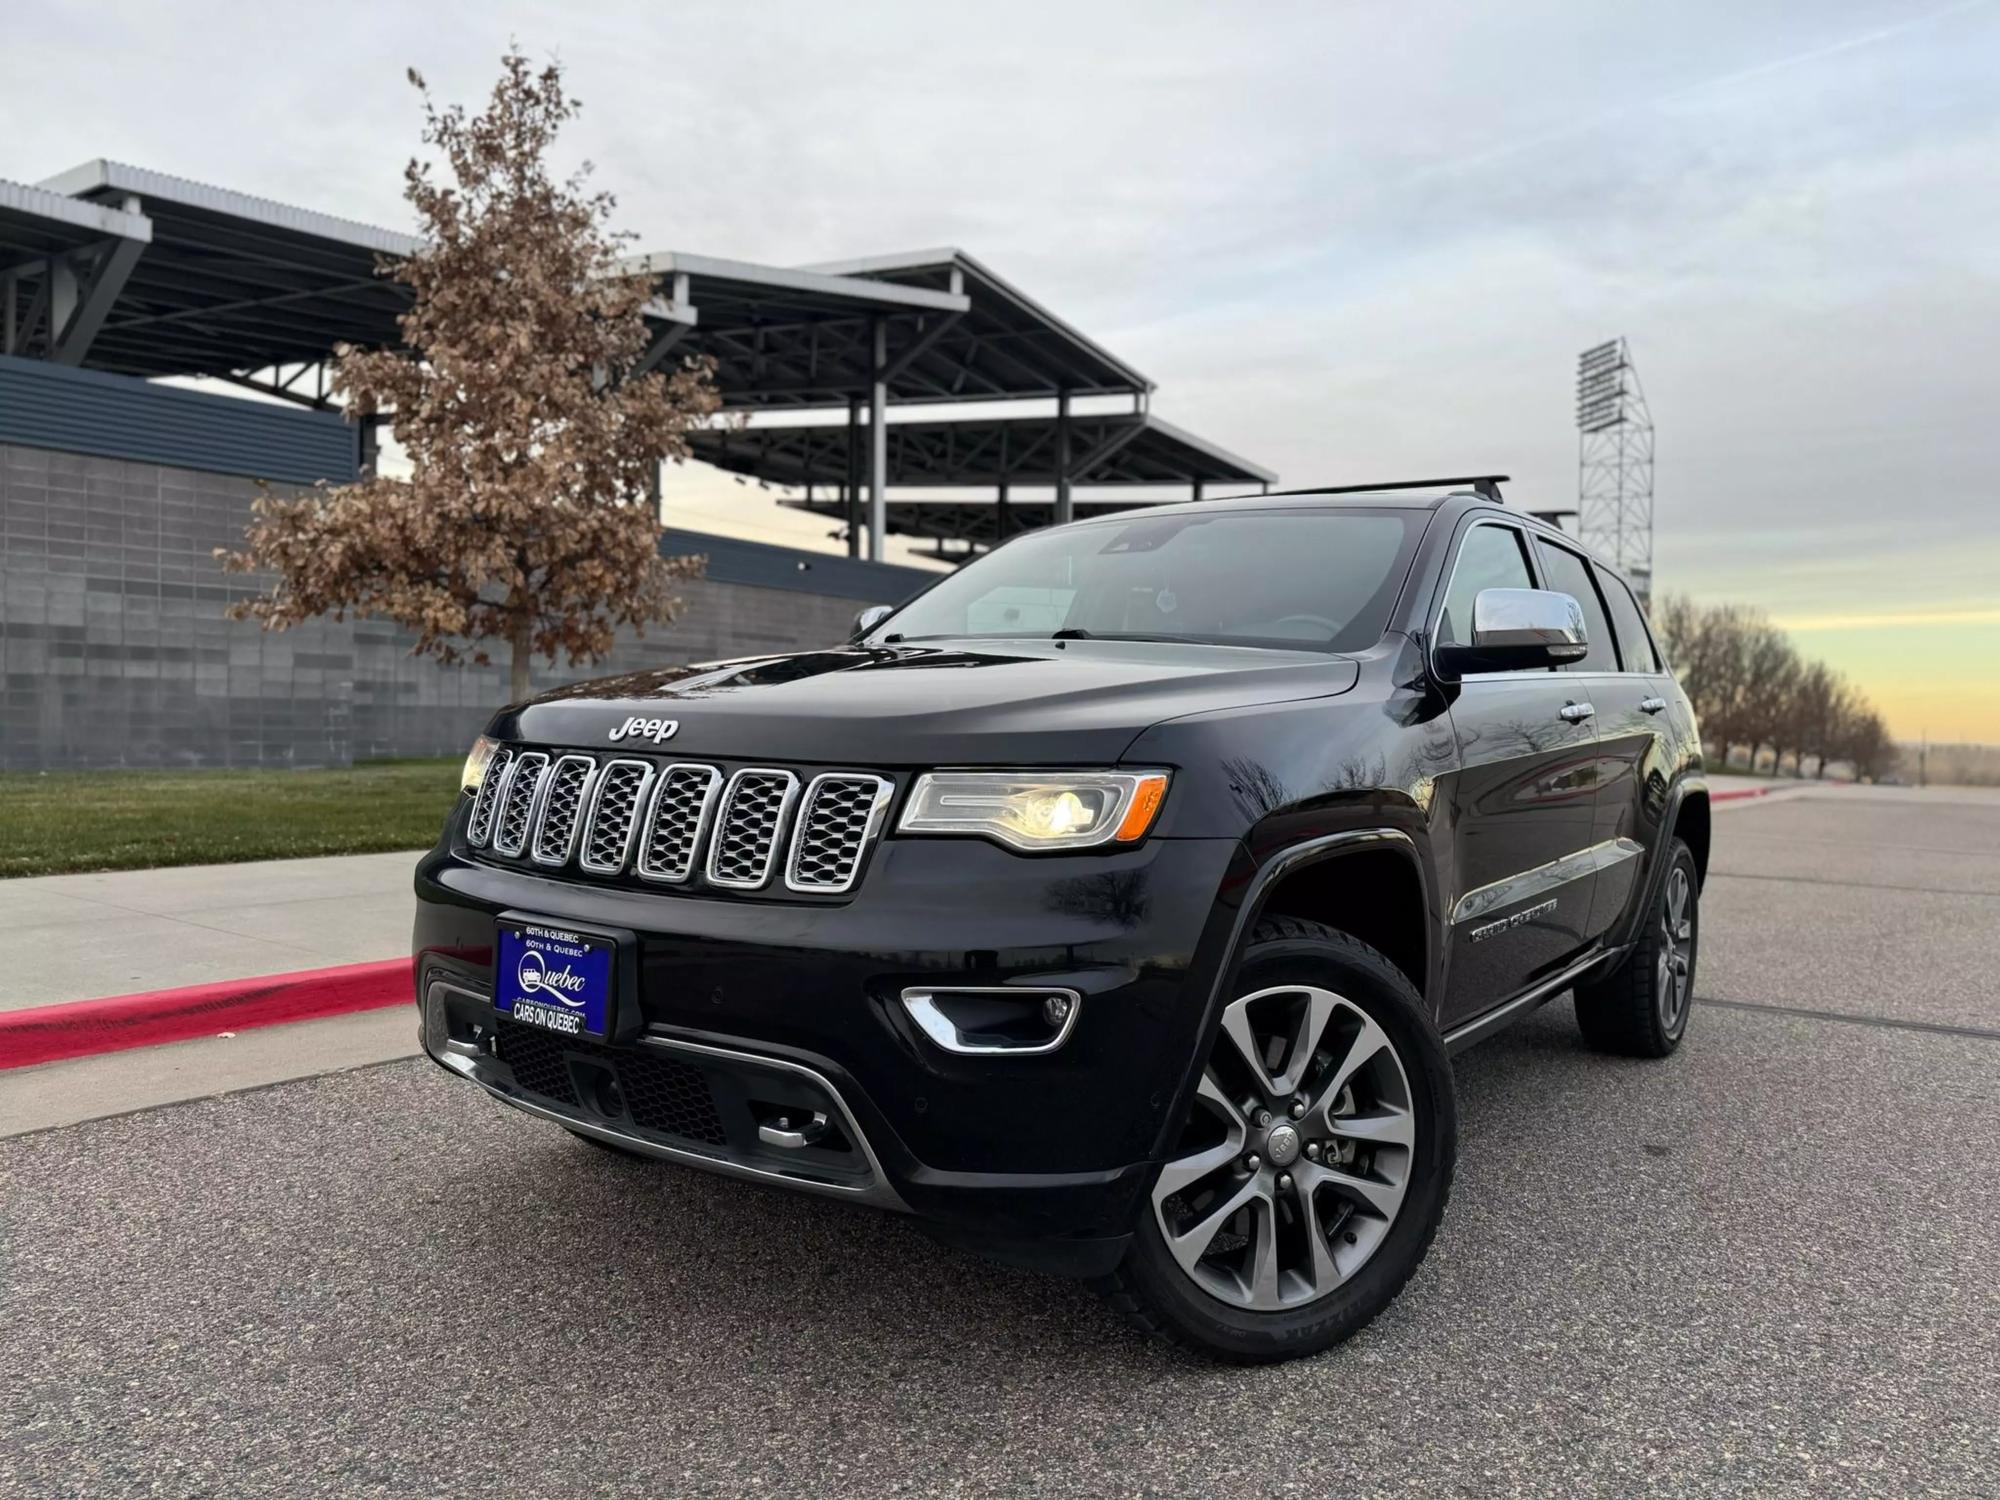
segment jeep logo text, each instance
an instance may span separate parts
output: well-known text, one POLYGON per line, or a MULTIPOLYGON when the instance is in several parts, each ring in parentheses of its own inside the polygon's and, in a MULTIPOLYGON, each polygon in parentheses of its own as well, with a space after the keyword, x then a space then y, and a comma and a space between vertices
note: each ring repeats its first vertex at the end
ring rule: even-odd
POLYGON ((628 717, 622 725, 610 732, 609 739, 614 742, 632 738, 646 738, 657 744, 673 737, 678 729, 678 720, 628 717))

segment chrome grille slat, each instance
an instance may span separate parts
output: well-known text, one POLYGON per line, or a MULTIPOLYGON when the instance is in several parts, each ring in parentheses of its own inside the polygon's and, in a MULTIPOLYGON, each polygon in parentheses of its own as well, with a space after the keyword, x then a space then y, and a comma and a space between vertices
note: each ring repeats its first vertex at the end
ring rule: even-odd
POLYGON ((514 763, 492 836, 493 848, 502 855, 515 857, 521 854, 526 843, 541 782, 549 763, 549 756, 544 752, 534 751, 520 754, 514 763))
POLYGON ((679 884, 691 879, 696 869, 698 849, 724 779, 715 767, 696 764, 671 764, 661 771, 639 843, 637 872, 642 879, 679 884))
POLYGON ((591 757, 569 753, 557 760, 543 779, 540 807, 534 821, 535 830, 530 852, 534 863, 558 868, 568 862, 574 846, 582 808, 596 764, 591 757))
POLYGON ((578 857, 579 867, 596 874, 618 874, 624 870, 654 773, 652 762, 630 759, 606 760, 596 777, 590 801, 590 813, 578 857))
POLYGON ((799 779, 789 771, 764 766, 739 769, 730 779, 723 794, 709 850, 706 875, 709 883, 720 888, 754 890, 767 885, 777 860, 785 820, 798 793, 799 779))
POLYGON ((467 830, 468 842, 475 847, 483 847, 490 838, 495 811, 501 797, 515 758, 515 751, 503 747, 495 750, 489 760, 476 795, 467 830))
POLYGON ((869 774, 833 772, 815 776, 804 794, 787 858, 785 883, 792 891, 838 895, 852 888, 888 805, 893 786, 883 778, 869 774))

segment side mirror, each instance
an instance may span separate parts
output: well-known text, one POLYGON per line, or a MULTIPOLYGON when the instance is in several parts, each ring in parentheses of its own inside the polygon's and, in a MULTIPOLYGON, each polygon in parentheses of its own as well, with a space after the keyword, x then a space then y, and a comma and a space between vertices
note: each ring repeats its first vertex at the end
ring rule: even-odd
POLYGON ((1588 653, 1588 642, 1583 611, 1577 600, 1569 594, 1545 590, 1500 588, 1479 591, 1474 603, 1471 644, 1440 645, 1435 654, 1439 669, 1453 677, 1490 672, 1543 669, 1578 661, 1588 653))
POLYGON ((850 642, 859 641, 893 612, 893 606, 877 604, 867 607, 858 612, 854 619, 849 638, 850 642))

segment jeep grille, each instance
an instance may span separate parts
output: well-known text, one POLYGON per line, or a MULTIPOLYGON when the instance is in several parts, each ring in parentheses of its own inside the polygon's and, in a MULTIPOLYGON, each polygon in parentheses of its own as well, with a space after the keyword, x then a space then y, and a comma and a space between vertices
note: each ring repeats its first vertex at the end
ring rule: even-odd
POLYGON ((865 772, 831 771, 803 779, 789 770, 753 766, 730 771, 716 765, 502 747, 491 757, 466 824, 466 842, 489 856, 604 878, 632 877, 649 884, 744 893, 785 889, 805 895, 843 895, 854 889, 895 790, 890 780, 865 772))

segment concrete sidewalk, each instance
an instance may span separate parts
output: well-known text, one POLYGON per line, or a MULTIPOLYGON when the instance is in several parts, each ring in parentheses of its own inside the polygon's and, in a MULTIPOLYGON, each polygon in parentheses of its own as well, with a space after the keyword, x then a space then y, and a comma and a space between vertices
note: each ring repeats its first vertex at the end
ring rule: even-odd
POLYGON ((413 917, 412 876, 417 851, 0 880, 0 931, 9 937, 7 963, 0 966, 0 1010, 407 956, 413 917))

